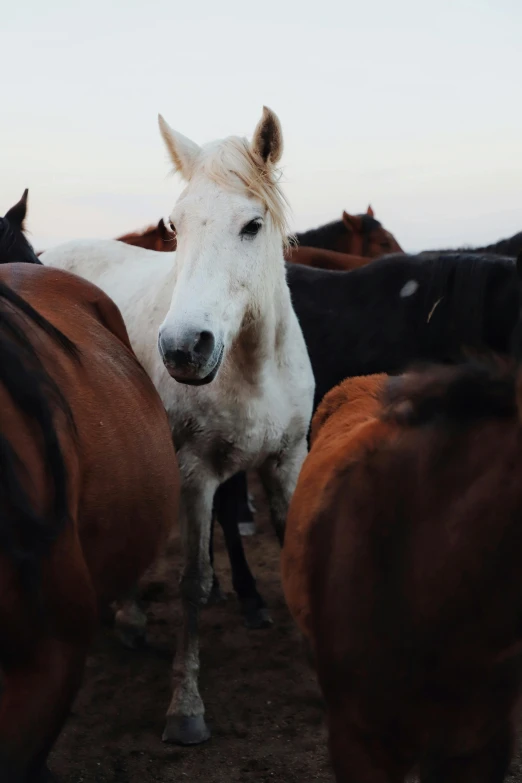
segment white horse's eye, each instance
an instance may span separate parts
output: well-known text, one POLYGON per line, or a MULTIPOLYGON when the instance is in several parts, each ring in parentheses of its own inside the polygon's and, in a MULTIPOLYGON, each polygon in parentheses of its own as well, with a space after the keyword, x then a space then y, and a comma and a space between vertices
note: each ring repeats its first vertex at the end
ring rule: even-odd
POLYGON ((240 236, 245 237, 252 238, 256 236, 260 230, 262 226, 261 221, 257 218, 250 221, 241 229, 240 236))
POLYGON ((178 233, 176 232, 176 228, 175 226, 171 220, 169 220, 168 224, 168 228, 174 233, 178 233))

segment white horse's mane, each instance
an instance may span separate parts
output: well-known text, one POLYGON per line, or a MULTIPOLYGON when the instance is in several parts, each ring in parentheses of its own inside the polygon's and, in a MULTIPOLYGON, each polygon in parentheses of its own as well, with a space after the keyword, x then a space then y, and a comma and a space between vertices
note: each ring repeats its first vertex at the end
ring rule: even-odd
MULTIPOLYGON (((275 227, 282 235, 284 246, 289 245, 288 203, 280 187, 281 170, 269 162, 265 162, 253 152, 250 144, 246 138, 231 136, 225 139, 207 144, 203 147, 195 165, 193 175, 202 174, 224 188, 238 192, 246 190, 249 195, 259 200, 267 210, 275 227)), ((175 165, 174 172, 179 169, 175 165)))

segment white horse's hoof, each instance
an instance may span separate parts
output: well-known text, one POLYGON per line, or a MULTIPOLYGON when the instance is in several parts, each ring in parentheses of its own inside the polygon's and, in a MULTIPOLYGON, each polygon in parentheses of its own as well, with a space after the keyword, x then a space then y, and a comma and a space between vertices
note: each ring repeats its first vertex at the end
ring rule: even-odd
POLYGON ((162 739, 165 742, 183 745, 195 745, 200 744, 210 739, 211 734, 207 726, 203 715, 191 716, 184 716, 170 715, 168 717, 162 739))

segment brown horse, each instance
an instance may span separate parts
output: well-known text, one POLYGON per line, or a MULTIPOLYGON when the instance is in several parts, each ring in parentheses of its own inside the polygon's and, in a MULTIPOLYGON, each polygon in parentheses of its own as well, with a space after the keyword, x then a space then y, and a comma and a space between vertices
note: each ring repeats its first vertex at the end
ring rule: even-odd
MULTIPOLYGON (((45 760, 64 722, 81 681, 86 654, 95 629, 98 611, 113 600, 124 597, 151 563, 176 518, 179 495, 178 470, 166 414, 153 385, 133 353, 119 309, 99 288, 68 273, 38 265, 14 263, 0 267, 0 654, 3 687, 0 693, 0 780, 9 783, 34 783, 48 780, 45 760)), ((133 621, 123 612, 119 618, 124 625, 133 621)))
MULTIPOLYGON (((314 418, 313 447, 304 465, 289 512, 283 556, 283 581, 287 602, 308 644, 327 706, 330 752, 338 783, 399 783, 418 765, 422 783, 502 783, 512 755, 515 715, 521 692, 522 656, 522 525, 522 369, 475 363, 457 367, 438 367, 387 381, 385 376, 348 380, 327 395, 314 418)), ((520 326, 515 348, 522 358, 520 326)))
POLYGON ((347 271, 361 267, 366 265, 373 260, 371 257, 363 257, 320 248, 295 246, 290 246, 285 253, 285 258, 288 262, 295 263, 316 268, 338 271, 347 271))
POLYGON ((142 232, 137 232, 131 233, 118 237, 116 240, 132 245, 161 252, 171 252, 177 249, 176 233, 168 230, 164 222, 161 218, 156 226, 150 226, 142 232))
POLYGON ((376 258, 389 253, 403 252, 401 247, 391 233, 384 229, 380 222, 375 219, 373 210, 370 205, 365 214, 353 216, 343 211, 342 219, 302 233, 295 234, 299 246, 321 248, 362 257, 376 258))

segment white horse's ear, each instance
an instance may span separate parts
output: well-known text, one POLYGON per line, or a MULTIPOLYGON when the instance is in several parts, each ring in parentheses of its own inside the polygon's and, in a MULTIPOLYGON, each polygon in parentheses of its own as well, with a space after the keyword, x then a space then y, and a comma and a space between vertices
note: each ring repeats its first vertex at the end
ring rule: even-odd
POLYGON ((194 171, 195 165, 201 151, 200 147, 189 139, 170 127, 160 113, 158 119, 160 131, 171 159, 174 165, 175 171, 180 173, 184 179, 189 181, 194 171))
POLYGON ((252 152, 260 157, 264 163, 269 163, 276 166, 282 155, 283 149, 283 139, 281 125, 277 115, 264 105, 262 117, 255 130, 251 146, 252 152))

